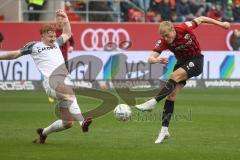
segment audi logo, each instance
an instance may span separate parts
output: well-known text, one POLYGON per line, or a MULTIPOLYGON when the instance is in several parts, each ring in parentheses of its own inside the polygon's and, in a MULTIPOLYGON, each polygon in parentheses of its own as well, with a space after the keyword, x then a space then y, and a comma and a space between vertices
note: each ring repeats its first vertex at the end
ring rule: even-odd
POLYGON ((229 50, 233 51, 232 44, 231 46, 230 39, 233 33, 232 29, 231 31, 229 31, 226 37, 226 43, 229 50))
POLYGON ((84 30, 81 37, 81 44, 84 50, 89 51, 103 51, 105 50, 110 51, 115 50, 126 49, 130 47, 132 43, 131 44, 130 38, 128 32, 124 29, 111 29, 113 28, 104 29, 100 28, 96 29, 89 28, 85 30, 84 30), (113 45, 109 50, 109 44, 113 45))

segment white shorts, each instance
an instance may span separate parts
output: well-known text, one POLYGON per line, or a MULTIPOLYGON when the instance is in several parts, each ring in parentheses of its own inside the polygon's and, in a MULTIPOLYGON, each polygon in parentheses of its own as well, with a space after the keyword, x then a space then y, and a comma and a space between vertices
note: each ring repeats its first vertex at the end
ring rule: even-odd
POLYGON ((55 88, 51 88, 49 83, 49 79, 44 79, 42 83, 44 88, 47 95, 52 98, 57 99, 57 97, 56 93, 55 88))
MULTIPOLYGON (((51 97, 55 99, 57 99, 57 95, 56 90, 57 87, 61 82, 56 79, 55 79, 53 84, 52 82, 50 87, 49 79, 48 78, 44 78, 43 82, 42 83, 46 93, 49 97, 51 97)), ((64 79, 65 77, 64 84, 69 85, 73 85, 71 81, 71 77, 69 74, 66 78, 65 76, 64 79)), ((62 77, 58 78, 61 79, 62 77)))

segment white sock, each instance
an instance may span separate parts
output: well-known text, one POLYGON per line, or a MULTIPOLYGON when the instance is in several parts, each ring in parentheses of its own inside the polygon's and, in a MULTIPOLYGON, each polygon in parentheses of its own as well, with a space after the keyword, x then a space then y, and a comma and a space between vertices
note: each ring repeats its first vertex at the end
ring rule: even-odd
POLYGON ((47 135, 53 132, 57 132, 60 131, 65 130, 64 126, 63 125, 63 121, 62 120, 58 120, 56 121, 47 127, 45 128, 44 129, 42 134, 45 135, 47 135))
POLYGON ((160 133, 161 132, 167 132, 168 131, 168 127, 162 126, 160 133))
POLYGON ((73 101, 74 102, 70 105, 69 110, 69 111, 74 118, 74 119, 78 121, 81 126, 82 124, 84 119, 81 113, 80 107, 79 106, 77 102, 77 101, 76 97, 73 101))

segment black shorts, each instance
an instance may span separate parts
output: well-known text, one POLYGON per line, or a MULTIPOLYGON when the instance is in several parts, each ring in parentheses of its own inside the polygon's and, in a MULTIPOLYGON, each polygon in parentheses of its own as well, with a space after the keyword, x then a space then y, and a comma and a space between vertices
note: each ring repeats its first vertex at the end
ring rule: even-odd
MULTIPOLYGON (((204 57, 203 55, 199 55, 199 56, 193 58, 187 61, 181 62, 183 61, 177 61, 177 62, 174 67, 173 71, 174 71, 181 67, 182 68, 187 72, 188 79, 193 78, 191 77, 199 76, 202 72, 203 71, 204 57)), ((179 84, 183 84, 184 85, 186 84, 186 80, 184 81, 179 82, 179 84)))

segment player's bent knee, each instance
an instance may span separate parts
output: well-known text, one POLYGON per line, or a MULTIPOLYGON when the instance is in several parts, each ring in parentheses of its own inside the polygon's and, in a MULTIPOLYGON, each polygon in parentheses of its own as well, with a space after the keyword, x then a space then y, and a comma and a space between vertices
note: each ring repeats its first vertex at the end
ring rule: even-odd
POLYGON ((171 79, 176 81, 176 77, 177 78, 175 74, 171 73, 173 74, 170 74, 170 79, 171 79))
POLYGON ((64 108, 68 108, 73 102, 74 98, 73 100, 69 99, 60 99, 59 102, 59 106, 64 108))
POLYGON ((187 79, 187 76, 179 74, 172 74, 170 77, 170 79, 175 80, 173 81, 179 82, 187 79))
POLYGON ((76 98, 76 96, 71 94, 58 94, 57 96, 59 100, 72 100, 76 98))
POLYGON ((188 78, 187 74, 185 70, 181 68, 179 68, 179 69, 175 71, 170 75, 170 79, 172 79, 176 81, 177 82, 179 82, 187 79, 188 78))
POLYGON ((63 125, 65 129, 70 128, 73 126, 74 122, 72 121, 63 121, 63 125))
POLYGON ((166 99, 170 101, 175 101, 176 99, 177 94, 175 92, 171 93, 170 95, 168 95, 166 99))
POLYGON ((176 95, 175 97, 173 96, 169 96, 168 95, 167 100, 171 101, 175 101, 176 99, 176 95))
POLYGON ((58 85, 56 89, 56 92, 60 99, 61 98, 70 97, 74 97, 75 95, 75 94, 72 88, 64 84, 62 85, 58 85))
POLYGON ((177 74, 174 74, 174 73, 170 75, 170 79, 171 79, 177 82, 181 81, 181 76, 177 74))

